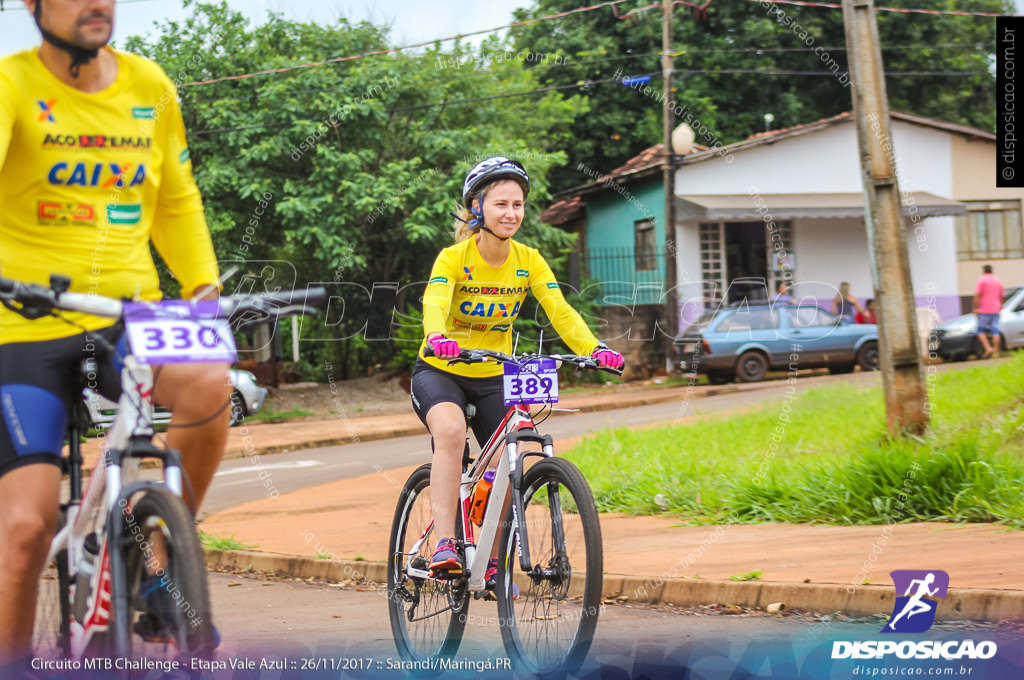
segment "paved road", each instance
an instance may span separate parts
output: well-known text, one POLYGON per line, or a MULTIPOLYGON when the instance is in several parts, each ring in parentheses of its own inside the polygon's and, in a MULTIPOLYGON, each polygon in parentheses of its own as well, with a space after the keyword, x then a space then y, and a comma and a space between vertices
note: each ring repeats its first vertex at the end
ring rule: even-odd
MULTIPOLYGON (((852 623, 839 620, 818 621, 806 616, 784 618, 761 614, 734 615, 682 613, 639 606, 606 605, 601 615, 588 665, 620 666, 629 672, 621 677, 636 677, 637 660, 668 670, 690 667, 692 678, 750 677, 730 675, 738 663, 756 673, 785 670, 779 665, 805 660, 809 655, 826 664, 834 639, 856 640, 877 639, 880 623, 852 623)), ((374 677, 398 677, 396 673, 378 672, 397 659, 383 593, 284 581, 263 581, 253 577, 210 574, 217 624, 224 638, 219 658, 226 661, 231 658, 285 660, 301 665, 304 659, 334 659, 333 663, 370 664, 374 677)), ((473 617, 456 658, 479 661, 507 658, 496 621, 496 605, 491 602, 472 602, 469 612, 473 617)), ((993 626, 973 626, 969 634, 977 638, 1011 640, 993 626)), ((966 638, 967 632, 961 627, 936 625, 930 636, 966 638)), ((826 672, 812 677, 847 677, 826 672)))
MULTIPOLYGON (((262 456, 258 467, 248 457, 223 461, 204 504, 201 516, 263 497, 263 489, 258 477, 262 470, 272 469, 275 486, 283 493, 319 484, 366 475, 385 469, 404 467, 429 460, 430 441, 428 434, 262 456)), ((607 411, 569 414, 550 418, 540 426, 542 432, 551 434, 558 441, 589 434, 610 427, 634 427, 673 420, 689 420, 704 414, 740 410, 778 401, 788 388, 785 380, 759 383, 757 389, 687 400, 607 411)), ((797 390, 804 390, 837 380, 860 382, 879 381, 878 374, 857 373, 851 376, 801 378, 797 383, 797 390)))

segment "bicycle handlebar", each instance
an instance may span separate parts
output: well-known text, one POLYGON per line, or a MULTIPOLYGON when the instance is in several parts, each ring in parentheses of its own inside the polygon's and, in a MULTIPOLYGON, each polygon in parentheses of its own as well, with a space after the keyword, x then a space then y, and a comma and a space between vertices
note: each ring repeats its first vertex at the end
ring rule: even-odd
MULTIPOLYGON (((109 318, 121 318, 124 313, 124 301, 95 294, 86 294, 68 291, 70 280, 64 277, 53 275, 49 287, 40 284, 23 282, 0 277, 0 303, 27 318, 34 319, 54 315, 55 310, 73 311, 109 318)), ((322 286, 300 290, 290 290, 264 294, 229 296, 218 298, 219 308, 217 316, 235 321, 251 314, 263 319, 277 319, 299 314, 316 315, 315 305, 322 304, 328 297, 327 292, 322 286)))
MULTIPOLYGON (((447 360, 449 365, 456 363, 480 363, 490 361, 495 361, 499 363, 520 365, 528 361, 539 359, 552 359, 559 363, 566 363, 574 365, 578 368, 586 368, 594 370, 600 370, 621 376, 622 370, 608 367, 603 365, 593 356, 570 354, 547 354, 523 353, 517 356, 513 356, 487 349, 461 349, 459 357, 447 360)), ((434 356, 433 348, 428 344, 425 348, 424 354, 429 357, 434 356)))

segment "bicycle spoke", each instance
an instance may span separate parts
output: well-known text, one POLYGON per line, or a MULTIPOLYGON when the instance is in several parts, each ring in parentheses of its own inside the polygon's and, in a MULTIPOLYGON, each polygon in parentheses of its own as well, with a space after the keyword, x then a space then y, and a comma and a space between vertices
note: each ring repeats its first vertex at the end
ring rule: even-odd
POLYGON ((433 547, 428 537, 432 526, 429 485, 430 466, 426 465, 414 472, 403 489, 392 528, 388 579, 389 589, 389 611, 393 633, 399 652, 404 659, 416 661, 454 654, 461 641, 468 595, 463 579, 449 580, 422 576, 428 569, 433 547), (413 567, 418 576, 412 576, 406 566, 413 567), (426 533, 426 540, 419 540, 426 533))
POLYGON ((502 543, 502 562, 510 565, 511 573, 504 574, 499 592, 499 614, 508 624, 502 631, 510 656, 528 672, 544 676, 574 670, 582 663, 591 642, 599 609, 601 586, 601 542, 597 515, 588 487, 576 468, 563 459, 548 459, 538 463, 523 476, 524 502, 523 526, 516 531, 506 530, 502 543), (506 556, 515 556, 520 539, 527 543, 533 565, 525 574, 516 559, 506 560, 506 556), (510 596, 513 579, 519 582, 521 593, 517 600, 510 596))

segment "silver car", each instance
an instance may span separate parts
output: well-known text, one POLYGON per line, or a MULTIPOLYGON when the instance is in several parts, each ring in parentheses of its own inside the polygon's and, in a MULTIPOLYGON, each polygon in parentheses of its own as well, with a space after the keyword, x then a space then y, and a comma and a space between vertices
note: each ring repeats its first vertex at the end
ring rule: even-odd
MULTIPOLYGON (((980 358, 983 354, 983 347, 977 336, 977 317, 973 314, 967 314, 946 321, 936 326, 929 348, 947 361, 956 361, 965 359, 971 355, 980 358)), ((1009 289, 999 316, 999 328, 1002 339, 1001 348, 1012 349, 1024 346, 1024 286, 1009 289)))
MULTIPOLYGON (((230 368, 229 375, 233 387, 230 425, 235 426, 240 425, 245 417, 259 411, 268 393, 267 389, 259 386, 254 375, 250 372, 230 368)), ((118 405, 102 396, 86 388, 83 395, 93 426, 99 429, 105 429, 111 426, 117 413, 118 405)), ((171 418, 171 413, 164 408, 156 407, 153 414, 153 424, 167 424, 171 418)))

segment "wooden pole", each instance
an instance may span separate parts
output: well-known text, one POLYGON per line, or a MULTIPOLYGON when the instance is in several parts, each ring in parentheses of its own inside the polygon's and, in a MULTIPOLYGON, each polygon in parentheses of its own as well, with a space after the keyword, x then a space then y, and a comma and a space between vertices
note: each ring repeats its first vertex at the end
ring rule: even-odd
POLYGON ((907 432, 922 433, 927 427, 929 419, 926 389, 910 271, 906 234, 892 144, 891 125, 873 0, 842 0, 854 108, 864 185, 867 201, 866 220, 879 330, 880 361, 886 408, 887 427, 893 437, 907 432))
POLYGON ((665 155, 663 174, 663 183, 665 198, 664 238, 665 242, 665 285, 667 290, 665 298, 667 333, 668 337, 664 339, 666 367, 670 373, 675 362, 673 340, 679 332, 679 304, 678 306, 675 228, 675 200, 674 151, 672 147, 672 135, 674 124, 672 105, 674 99, 672 84, 673 65, 672 12, 673 4, 672 0, 663 0, 663 44, 662 48, 663 102, 663 140, 665 155))

